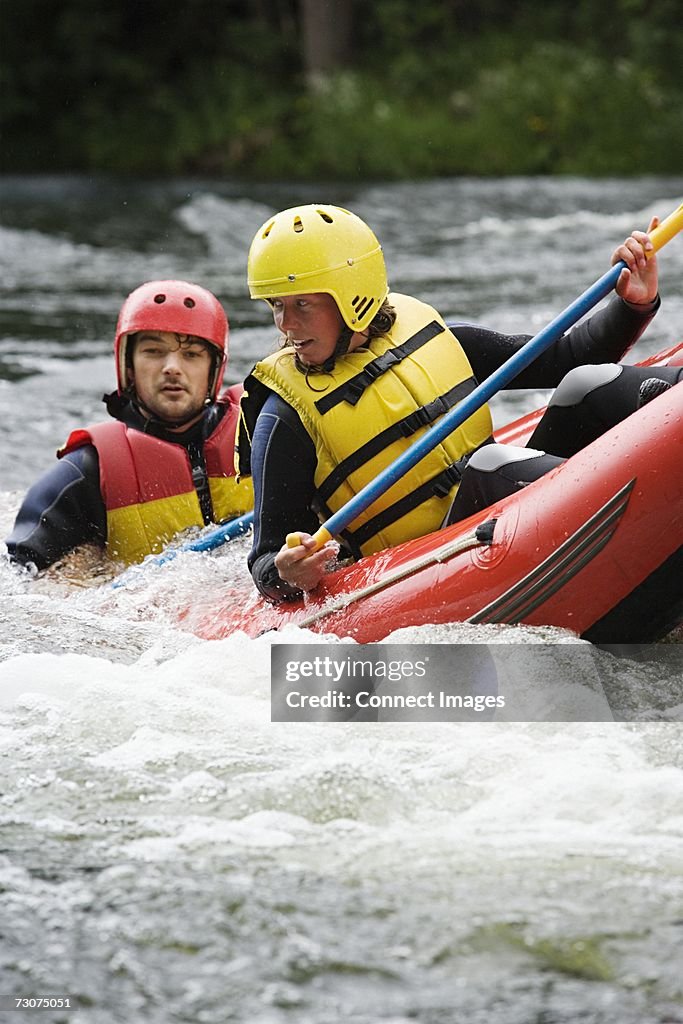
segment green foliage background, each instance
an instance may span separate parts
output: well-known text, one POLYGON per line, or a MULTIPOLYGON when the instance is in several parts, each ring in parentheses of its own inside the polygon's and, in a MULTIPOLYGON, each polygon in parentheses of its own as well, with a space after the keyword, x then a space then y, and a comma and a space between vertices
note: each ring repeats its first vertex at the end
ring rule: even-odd
POLYGON ((215 174, 254 179, 397 178, 449 175, 564 174, 613 175, 680 173, 683 168, 683 21, 678 0, 581 0, 508 3, 503 0, 353 0, 353 29, 349 64, 312 89, 304 74, 300 14, 295 0, 114 0, 0 0, 0 127, 4 172, 91 171, 144 175, 215 174))

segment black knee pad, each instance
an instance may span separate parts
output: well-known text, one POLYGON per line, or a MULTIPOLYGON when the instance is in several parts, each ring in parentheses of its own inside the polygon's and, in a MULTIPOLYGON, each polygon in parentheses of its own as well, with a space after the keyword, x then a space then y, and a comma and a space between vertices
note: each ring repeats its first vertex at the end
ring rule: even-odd
POLYGON ((527 448, 504 445, 492 444, 479 449, 471 458, 465 470, 457 493, 446 520, 446 525, 459 521, 520 490, 562 463, 564 459, 527 448))
POLYGON ((585 447, 612 427, 621 422, 641 407, 641 389, 648 380, 657 380, 673 386, 683 374, 680 367, 648 367, 607 364, 603 366, 586 366, 570 371, 558 387, 529 441, 530 446, 564 457, 569 457, 585 447))

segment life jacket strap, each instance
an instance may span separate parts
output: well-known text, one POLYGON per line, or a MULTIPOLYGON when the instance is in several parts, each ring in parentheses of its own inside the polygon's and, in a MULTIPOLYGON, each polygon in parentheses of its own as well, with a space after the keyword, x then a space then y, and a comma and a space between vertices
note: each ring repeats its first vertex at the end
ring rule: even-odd
POLYGON ((342 461, 319 485, 318 492, 321 502, 326 503, 342 482, 363 465, 400 438, 408 438, 421 428, 430 425, 474 390, 477 381, 472 377, 459 383, 445 393, 386 428, 342 461))
MULTIPOLYGON (((361 549, 373 536, 416 508, 431 497, 446 498, 455 486, 459 485, 464 471, 471 457, 481 444, 432 478, 366 522, 357 531, 349 531, 349 535, 353 540, 353 545, 361 549)), ((488 438, 483 444, 491 443, 492 438, 488 438)))
POLYGON ((432 339, 445 330, 444 326, 436 321, 432 321, 427 325, 400 345, 390 349, 367 364, 361 372, 315 402, 318 412, 323 415, 342 402, 355 406, 368 386, 384 373, 401 361, 407 358, 432 339))

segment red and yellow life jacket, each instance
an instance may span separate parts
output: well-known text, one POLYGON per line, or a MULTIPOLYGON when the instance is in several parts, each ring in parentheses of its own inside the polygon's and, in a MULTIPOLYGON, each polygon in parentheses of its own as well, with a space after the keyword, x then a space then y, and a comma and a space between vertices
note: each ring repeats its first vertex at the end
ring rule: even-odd
MULTIPOLYGON (((257 363, 245 384, 239 448, 241 472, 248 472, 250 429, 269 390, 274 391, 295 409, 316 447, 316 507, 321 519, 338 510, 425 433, 428 427, 471 392, 477 384, 464 350, 435 310, 415 298, 392 293, 388 296, 398 315, 392 330, 337 359, 332 372, 313 377, 314 391, 296 365, 294 349, 285 348, 257 363)), ((493 423, 486 405, 465 421, 358 517, 344 536, 354 553, 365 555, 438 530, 451 503, 460 478, 459 461, 490 438, 493 423)))
MULTIPOLYGON (((96 448, 99 461, 100 489, 107 513, 107 553, 112 558, 130 564, 141 561, 149 554, 160 552, 177 533, 191 526, 203 526, 204 522, 187 451, 182 445, 170 443, 112 420, 73 431, 58 456, 88 444, 96 448)), ((253 491, 250 479, 238 480, 235 475, 234 458, 235 434, 238 418, 235 389, 231 389, 221 400, 229 407, 217 427, 204 443, 204 456, 215 522, 223 522, 253 509, 253 491)))

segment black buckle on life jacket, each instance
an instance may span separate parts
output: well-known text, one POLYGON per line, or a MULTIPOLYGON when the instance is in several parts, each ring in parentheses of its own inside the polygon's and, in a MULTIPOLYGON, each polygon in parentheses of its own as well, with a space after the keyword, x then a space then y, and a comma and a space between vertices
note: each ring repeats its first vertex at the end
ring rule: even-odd
POLYGON ((466 456, 450 466, 435 478, 434 482, 433 491, 434 495, 440 498, 446 497, 450 492, 452 487, 460 483, 465 466, 467 465, 468 457, 466 456))
POLYGON ((383 373, 394 365, 402 361, 403 356, 398 349, 389 349, 374 361, 374 365, 370 364, 367 368, 376 371, 377 376, 383 373))
POLYGON ((406 417, 400 423, 400 428, 402 436, 407 438, 413 435, 416 431, 422 427, 428 426, 435 422, 439 417, 449 411, 450 405, 444 396, 440 396, 426 405, 419 408, 413 413, 406 417))
POLYGON ((429 425, 430 419, 427 408, 423 406, 402 420, 399 425, 401 434, 405 439, 411 436, 421 427, 429 425))
POLYGON ((401 361, 394 350, 389 350, 373 362, 368 364, 362 372, 352 381, 348 384, 344 398, 347 403, 355 406, 368 386, 373 383, 392 366, 401 361))

